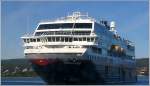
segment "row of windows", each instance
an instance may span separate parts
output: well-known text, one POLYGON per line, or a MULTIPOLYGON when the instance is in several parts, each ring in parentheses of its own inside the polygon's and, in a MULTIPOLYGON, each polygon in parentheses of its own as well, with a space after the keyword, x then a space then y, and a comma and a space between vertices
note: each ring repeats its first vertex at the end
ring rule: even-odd
MULTIPOLYGON (((133 59, 133 56, 127 55, 126 56, 126 52, 119 52, 107 50, 107 54, 110 56, 123 58, 126 59, 133 59)), ((101 48, 93 47, 94 46, 90 47, 93 53, 100 54, 102 54, 102 49, 101 48)))
POLYGON ((108 50, 108 55, 111 56, 115 57, 119 57, 127 59, 133 59, 133 56, 126 55, 126 53, 124 52, 112 52, 108 50))
POLYGON ((53 29, 66 28, 92 28, 92 23, 60 23, 58 24, 43 24, 38 27, 38 30, 47 29, 53 29))
POLYGON ((71 31, 73 32, 69 31, 52 31, 50 32, 37 32, 36 31, 35 36, 46 35, 90 35, 91 32, 89 31, 71 31))
MULTIPOLYGON (((58 46, 52 45, 54 46, 49 45, 45 45, 45 47, 50 48, 64 48, 64 46, 63 46, 59 45, 61 46, 57 45, 58 46)), ((29 49, 34 49, 43 48, 40 46, 33 46, 35 47, 31 46, 27 46, 24 48, 29 49)), ((69 48, 81 48, 78 46, 66 46, 69 48)))
POLYGON ((45 41, 52 42, 60 42, 58 41, 62 42, 66 42, 79 41, 85 41, 92 42, 96 39, 94 37, 90 38, 89 37, 87 38, 88 37, 77 38, 63 37, 50 37, 46 38, 42 39, 43 38, 39 39, 41 38, 33 39, 34 38, 30 39, 24 39, 25 44, 26 43, 33 42, 38 42, 42 41, 40 42, 44 41, 47 42, 45 41))

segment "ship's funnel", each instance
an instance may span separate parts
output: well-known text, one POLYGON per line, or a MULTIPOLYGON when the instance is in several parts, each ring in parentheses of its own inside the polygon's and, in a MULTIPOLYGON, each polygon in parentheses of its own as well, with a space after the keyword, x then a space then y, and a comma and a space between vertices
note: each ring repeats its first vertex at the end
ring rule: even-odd
POLYGON ((112 33, 117 34, 117 31, 115 30, 116 26, 114 21, 111 21, 110 24, 110 30, 108 31, 114 32, 112 33))
POLYGON ((113 20, 110 24, 110 30, 113 31, 115 30, 115 22, 113 20))

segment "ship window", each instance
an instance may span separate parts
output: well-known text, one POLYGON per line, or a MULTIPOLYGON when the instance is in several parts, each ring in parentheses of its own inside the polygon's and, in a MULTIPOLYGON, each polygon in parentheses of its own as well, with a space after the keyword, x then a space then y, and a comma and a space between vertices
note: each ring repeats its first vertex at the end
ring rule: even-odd
POLYGON ((68 38, 66 36, 65 41, 66 42, 68 42, 68 38))
POLYGON ((37 42, 40 42, 40 40, 41 39, 37 38, 37 42))
POLYGON ((49 43, 52 39, 51 37, 48 37, 48 38, 49 43))
POLYGON ((90 42, 90 38, 87 38, 87 41, 90 42))
POLYGON ((74 41, 78 41, 78 38, 74 38, 74 41))
POLYGON ((92 28, 92 23, 76 23, 75 26, 75 28, 92 28))
POLYGON ((33 42, 36 42, 36 39, 33 39, 33 42))
POLYGON ((65 31, 61 33, 64 35, 69 35, 70 33, 71 32, 67 32, 65 31))
POLYGON ((64 38, 62 36, 61 41, 64 42, 64 38))
POLYGON ((28 44, 30 42, 28 38, 27 41, 28 44))
POLYGON ((90 35, 91 32, 89 31, 75 31, 71 33, 74 35, 90 35))
POLYGON ((33 46, 26 46, 26 49, 33 49, 33 46))
POLYGON ((72 23, 62 23, 64 24, 60 23, 58 24, 43 24, 39 25, 38 30, 47 29, 56 29, 63 28, 61 29, 66 28, 73 28, 74 25, 74 28, 92 28, 92 23, 74 23, 76 24, 72 23))
POLYGON ((79 38, 79 41, 82 41, 82 38, 79 38))
POLYGON ((26 39, 24 39, 23 40, 26 44, 26 39))
POLYGON ((91 38, 91 41, 94 41, 94 38, 91 38))
POLYGON ((56 41, 59 41, 59 37, 56 37, 56 41))
POLYGON ((37 32, 36 31, 35 36, 46 35, 70 35, 72 33, 74 35, 90 35, 91 32, 89 31, 71 31, 73 32, 69 31, 55 31, 47 32, 43 31, 45 32, 37 32))
POLYGON ((33 39, 30 39, 30 42, 33 42, 33 39))
POLYGON ((42 34, 42 32, 37 32, 36 31, 35 36, 38 36, 42 34))
POLYGON ((69 42, 72 42, 72 38, 69 38, 69 42))
POLYGON ((55 41, 55 37, 52 37, 52 41, 54 42, 55 41))
POLYGON ((32 39, 28 39, 30 40, 31 43, 32 41, 32 39))
POLYGON ((86 41, 86 39, 87 38, 83 37, 83 41, 86 41))
POLYGON ((36 42, 36 39, 30 39, 30 42, 36 42))

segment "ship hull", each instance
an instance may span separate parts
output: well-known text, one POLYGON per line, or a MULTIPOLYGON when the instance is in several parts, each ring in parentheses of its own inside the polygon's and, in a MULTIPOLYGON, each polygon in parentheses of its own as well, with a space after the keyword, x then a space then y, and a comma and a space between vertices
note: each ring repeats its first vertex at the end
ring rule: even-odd
MULTIPOLYGON (((37 74, 41 76, 43 79, 43 80, 47 82, 47 84, 58 84, 63 85, 68 84, 72 85, 77 84, 104 84, 104 80, 101 78, 97 76, 100 76, 97 72, 94 67, 94 63, 93 65, 90 61, 83 61, 71 62, 73 61, 64 62, 60 60, 58 60, 54 63, 50 63, 46 65, 40 65, 36 63, 35 63, 32 61, 33 64, 32 65, 37 74)), ((48 59, 51 60, 53 59, 48 59)))
MULTIPOLYGON (((44 57, 49 55, 42 55, 42 59, 41 57, 36 59, 34 58, 31 59, 32 56, 40 56, 35 54, 33 55, 26 55, 27 58, 31 61, 32 65, 32 66, 35 71, 46 83, 50 85, 54 85, 58 84, 59 85, 63 85, 67 84, 72 85, 76 84, 78 85, 80 84, 85 85, 90 84, 88 85, 99 84, 104 84, 105 82, 103 78, 101 76, 96 69, 95 65, 92 61, 88 60, 78 59, 67 59, 69 58, 63 59, 44 57)), ((52 56, 54 55, 50 55, 48 56, 52 56)), ((69 57, 68 55, 65 57, 69 57)), ((59 54, 58 56, 60 56, 59 54)), ((63 58, 62 56, 61 58, 63 58)))
MULTIPOLYGON (((75 85, 73 84, 80 85, 94 85, 111 84, 107 82, 119 83, 120 80, 127 82, 125 78, 124 77, 126 76, 123 76, 123 78, 109 79, 108 81, 109 76, 105 74, 105 73, 102 69, 104 68, 100 67, 102 68, 97 68, 95 63, 90 60, 84 59, 80 59, 79 58, 83 58, 83 56, 78 56, 75 54, 40 54, 32 54, 30 55, 26 55, 27 58, 31 61, 32 65, 32 66, 35 71, 47 84, 52 85, 67 85, 65 84, 71 85, 75 85), (78 59, 74 59, 74 57, 78 58, 78 59), (97 71, 100 69, 102 71, 97 71), (53 56, 55 57, 52 57, 53 56)), ((132 82, 133 78, 132 80, 128 80, 132 82)))

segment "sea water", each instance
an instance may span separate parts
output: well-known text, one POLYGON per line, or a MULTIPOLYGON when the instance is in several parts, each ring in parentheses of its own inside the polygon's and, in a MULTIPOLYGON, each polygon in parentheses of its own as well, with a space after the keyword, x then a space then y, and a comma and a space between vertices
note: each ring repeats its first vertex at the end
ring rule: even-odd
MULTIPOLYGON (((46 85, 46 83, 39 77, 2 77, 1 80, 1 85, 46 85)), ((148 76, 144 76, 140 75, 142 76, 138 76, 138 81, 135 83, 130 84, 132 83, 129 84, 131 85, 149 85, 149 77, 148 76)), ((125 85, 128 85, 128 83, 125 83, 125 85)))

